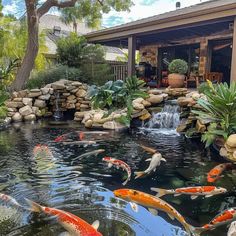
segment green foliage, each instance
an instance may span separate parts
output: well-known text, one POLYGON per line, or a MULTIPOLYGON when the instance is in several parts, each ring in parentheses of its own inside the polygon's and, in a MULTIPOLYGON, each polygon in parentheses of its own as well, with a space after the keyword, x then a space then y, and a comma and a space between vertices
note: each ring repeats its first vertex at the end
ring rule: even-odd
POLYGON ((99 45, 89 45, 84 37, 78 37, 76 34, 72 33, 69 37, 60 39, 57 44, 57 51, 60 63, 66 65, 70 67, 76 67, 80 69, 83 76, 83 81, 89 84, 102 85, 107 81, 113 78, 109 65, 105 63, 105 58, 104 60, 105 53, 104 49, 99 45))
POLYGON ((127 124, 130 122, 132 111, 133 110, 132 103, 133 100, 140 97, 145 98, 148 96, 147 93, 141 90, 145 84, 144 81, 140 80, 135 77, 128 77, 124 82, 120 80, 114 81, 110 81, 106 82, 103 86, 99 87, 95 86, 91 86, 90 90, 88 92, 88 96, 92 98, 92 103, 94 108, 107 109, 109 113, 116 110, 116 109, 120 109, 127 108, 127 117, 122 117, 118 119, 120 123, 121 122, 127 124))
POLYGON ((26 86, 28 89, 39 88, 44 86, 47 84, 57 81, 61 79, 65 79, 77 81, 81 81, 81 71, 78 69, 73 67, 69 67, 65 65, 58 65, 44 71, 40 71, 34 74, 31 79, 28 80, 26 86))
POLYGON ((209 88, 204 90, 204 94, 205 94, 208 100, 200 99, 198 100, 198 104, 202 107, 202 111, 198 110, 194 110, 193 113, 197 114, 199 119, 207 120, 213 123, 208 128, 207 132, 203 136, 203 141, 206 142, 206 146, 209 146, 214 140, 216 136, 220 136, 226 139, 230 134, 235 133, 236 129, 236 83, 231 83, 230 87, 226 83, 213 85, 209 80, 208 85, 209 88))
POLYGON ((198 88, 198 92, 201 93, 205 94, 206 93, 211 92, 212 89, 211 88, 207 82, 204 82, 203 84, 202 82, 198 88))
POLYGON ((170 73, 184 74, 186 73, 188 69, 188 65, 187 62, 183 61, 185 60, 178 59, 173 60, 170 64, 169 63, 168 69, 170 73))
POLYGON ((3 7, 2 4, 2 0, 0 0, 0 18, 2 15, 2 11, 3 7))

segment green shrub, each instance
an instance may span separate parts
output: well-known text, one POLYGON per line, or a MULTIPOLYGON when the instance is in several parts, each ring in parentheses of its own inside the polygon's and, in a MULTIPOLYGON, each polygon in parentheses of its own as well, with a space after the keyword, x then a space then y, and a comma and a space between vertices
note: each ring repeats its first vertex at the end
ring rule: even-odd
POLYGON ((187 62, 183 61, 185 60, 178 59, 173 60, 170 64, 169 63, 168 69, 170 73, 184 74, 186 73, 188 69, 188 65, 187 62))
POLYGON ((61 79, 66 79, 71 80, 85 82, 82 80, 81 71, 81 70, 77 68, 65 66, 66 65, 59 65, 48 69, 44 71, 41 71, 33 75, 27 82, 26 86, 28 89, 39 88, 40 88, 46 85, 47 84, 52 83, 61 79))

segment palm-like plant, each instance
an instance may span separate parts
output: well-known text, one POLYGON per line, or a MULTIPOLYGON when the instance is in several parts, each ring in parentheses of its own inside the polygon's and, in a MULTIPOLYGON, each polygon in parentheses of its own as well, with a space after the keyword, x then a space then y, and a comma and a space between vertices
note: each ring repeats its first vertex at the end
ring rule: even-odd
POLYGON ((202 139, 206 142, 206 146, 209 146, 214 140, 216 136, 223 136, 226 140, 228 136, 236 131, 236 83, 231 83, 230 87, 226 83, 213 85, 209 80, 208 82, 209 89, 206 89, 204 92, 207 98, 206 100, 202 99, 198 99, 198 104, 202 107, 203 111, 195 110, 194 109, 193 113, 197 114, 199 118, 203 120, 207 120, 211 122, 211 126, 209 127, 207 132, 203 135, 202 139))

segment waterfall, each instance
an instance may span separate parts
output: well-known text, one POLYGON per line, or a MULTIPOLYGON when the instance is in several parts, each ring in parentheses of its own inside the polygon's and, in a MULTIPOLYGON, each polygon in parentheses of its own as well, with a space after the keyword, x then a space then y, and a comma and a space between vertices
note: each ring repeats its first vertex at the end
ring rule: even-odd
POLYGON ((178 105, 166 104, 163 108, 161 112, 155 114, 154 113, 152 118, 146 125, 147 128, 153 129, 157 128, 158 129, 176 129, 179 124, 180 120, 179 106, 178 105))
POLYGON ((55 119, 56 120, 60 120, 63 116, 62 112, 60 110, 59 104, 60 94, 58 90, 56 93, 55 105, 55 109, 56 108, 53 116, 55 119))

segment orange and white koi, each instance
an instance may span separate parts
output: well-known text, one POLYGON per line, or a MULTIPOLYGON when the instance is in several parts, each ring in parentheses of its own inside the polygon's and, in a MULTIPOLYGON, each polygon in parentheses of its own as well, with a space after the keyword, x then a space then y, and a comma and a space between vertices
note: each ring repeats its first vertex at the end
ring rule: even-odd
POLYGON ((236 208, 230 208, 226 210, 219 214, 215 217, 207 224, 203 225, 198 231, 202 231, 212 230, 222 225, 229 224, 234 221, 236 220, 236 208))
POLYGON ((56 216, 59 222, 71 235, 76 236, 101 236, 103 235, 99 232, 97 230, 99 226, 99 221, 96 221, 91 225, 82 219, 75 215, 65 211, 54 208, 50 208, 48 207, 42 206, 34 202, 27 199, 26 200, 31 207, 32 212, 38 212, 38 213, 42 212, 51 216, 56 216))
POLYGON ((127 183, 131 178, 131 169, 129 165, 123 161, 113 158, 109 157, 104 157, 102 160, 108 163, 108 168, 110 168, 114 165, 115 166, 119 169, 120 168, 126 171, 128 176, 126 180, 121 184, 126 185, 127 183))
POLYGON ((45 145, 39 144, 35 146, 33 150, 33 153, 35 158, 40 157, 52 157, 53 155, 50 149, 47 145, 45 145))
POLYGON ((17 201, 15 201, 17 200, 12 197, 8 195, 1 193, 0 194, 0 200, 5 201, 3 202, 9 203, 17 207, 19 207, 23 208, 23 206, 18 203, 17 201))
POLYGON ((208 172, 207 177, 207 181, 210 183, 212 183, 219 179, 221 176, 222 172, 233 167, 233 164, 231 163, 224 163, 220 164, 216 166, 208 172))
POLYGON ((144 161, 150 161, 149 167, 145 170, 144 171, 134 172, 135 176, 136 175, 135 179, 136 179, 143 176, 147 174, 150 174, 153 170, 155 173, 157 166, 159 166, 161 163, 161 161, 165 161, 166 163, 166 159, 163 158, 161 154, 157 152, 153 154, 152 158, 149 158, 144 161))
MULTIPOLYGON (((69 135, 75 132, 70 132, 68 133, 67 133, 57 137, 57 138, 54 139, 54 142, 62 142, 67 140, 69 135)), ((83 140, 85 136, 84 132, 77 132, 76 130, 76 134, 77 134, 80 141, 82 141, 83 140)))
POLYGON ((155 188, 151 188, 151 190, 157 192, 157 197, 161 197, 168 194, 173 194, 174 196, 178 196, 183 194, 186 195, 191 195, 191 200, 195 199, 199 196, 211 197, 215 195, 222 194, 228 191, 224 188, 212 186, 198 186, 196 187, 190 187, 173 189, 167 190, 168 189, 155 188))
POLYGON ((137 212, 139 207, 135 204, 138 204, 148 208, 148 209, 152 214, 156 215, 158 214, 157 210, 165 211, 172 220, 177 219, 184 227, 187 232, 190 233, 194 230, 194 227, 188 224, 185 220, 183 216, 173 207, 169 204, 163 200, 159 198, 143 192, 131 189, 119 189, 114 191, 113 190, 114 195, 119 198, 123 199, 132 203, 131 205, 134 210, 135 208, 137 212))

